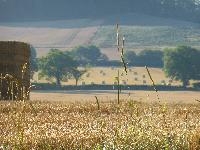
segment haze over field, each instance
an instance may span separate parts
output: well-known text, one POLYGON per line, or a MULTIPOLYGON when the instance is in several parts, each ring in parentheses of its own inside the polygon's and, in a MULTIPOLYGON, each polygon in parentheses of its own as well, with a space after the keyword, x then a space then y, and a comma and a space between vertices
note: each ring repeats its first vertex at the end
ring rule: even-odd
POLYGON ((200 98, 200 7, 200 0, 56 0, 0 0, 0 137, 0 150, 17 149, 66 149, 97 150, 148 149, 153 150, 157 149, 200 150, 200 98))
POLYGON ((52 48, 58 48, 64 50, 69 50, 75 46, 84 45, 96 45, 100 47, 104 53, 108 55, 111 59, 115 59, 119 58, 117 54, 115 55, 115 34, 115 24, 118 22, 122 24, 121 28, 122 32, 126 37, 126 48, 132 50, 139 51, 146 48, 153 49, 159 49, 165 47, 188 44, 189 45, 199 47, 200 45, 200 29, 199 24, 183 21, 178 21, 171 19, 166 19, 144 15, 138 14, 127 14, 117 20, 115 15, 104 19, 95 20, 89 19, 61 20, 51 21, 25 22, 0 23, 0 34, 1 32, 0 40, 13 40, 27 42, 32 44, 37 49, 38 57, 45 54, 52 48))
MULTIPOLYGON (((165 2, 161 5, 158 1, 145 1, 145 2, 136 0, 134 1, 127 0, 126 2, 117 1, 114 8, 112 0, 99 2, 87 0, 83 6, 79 8, 80 4, 80 0, 74 1, 59 1, 59 3, 55 3, 54 1, 48 1, 48 8, 45 4, 46 0, 40 1, 24 1, 21 5, 17 5, 16 1, 1 1, 0 2, 1 13, 0 16, 0 40, 14 40, 27 42, 32 44, 37 49, 38 57, 46 54, 52 48, 58 48, 62 50, 69 50, 75 46, 84 45, 96 45, 100 47, 102 51, 112 59, 118 59, 119 57, 115 52, 116 37, 115 24, 118 23, 121 25, 121 31, 126 37, 126 49, 137 51, 137 52, 143 49, 162 49, 165 47, 174 47, 178 45, 189 45, 197 47, 200 47, 200 27, 198 17, 198 13, 196 12, 191 13, 184 7, 183 7, 186 2, 178 1, 178 5, 176 9, 172 8, 171 4, 168 6, 165 2), (158 8, 153 5, 148 6, 148 4, 156 4, 161 7, 158 8), (178 13, 185 12, 185 17, 183 17, 178 13), (161 14, 159 9, 163 9, 161 14), (118 10, 119 7, 121 11, 118 10), (26 11, 26 13, 21 13, 26 11), (39 2, 40 8, 38 5, 39 2)), ((200 5, 192 5, 189 7, 197 9, 200 5)))

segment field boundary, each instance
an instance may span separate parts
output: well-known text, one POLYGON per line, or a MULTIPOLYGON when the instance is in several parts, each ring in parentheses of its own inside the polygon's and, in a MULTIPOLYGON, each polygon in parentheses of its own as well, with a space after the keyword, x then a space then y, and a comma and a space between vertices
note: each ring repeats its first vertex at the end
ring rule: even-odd
MULTIPOLYGON (((67 85, 59 87, 54 84, 44 83, 35 83, 32 89, 31 89, 32 91, 45 90, 117 90, 117 85, 101 85, 97 84, 91 85, 77 85, 79 86, 71 85, 67 85)), ((159 90, 157 91, 200 91, 198 90, 200 89, 191 87, 185 88, 181 86, 170 86, 158 85, 155 87, 159 90)), ((141 90, 150 91, 154 91, 154 88, 150 85, 122 85, 120 86, 121 90, 141 90)))

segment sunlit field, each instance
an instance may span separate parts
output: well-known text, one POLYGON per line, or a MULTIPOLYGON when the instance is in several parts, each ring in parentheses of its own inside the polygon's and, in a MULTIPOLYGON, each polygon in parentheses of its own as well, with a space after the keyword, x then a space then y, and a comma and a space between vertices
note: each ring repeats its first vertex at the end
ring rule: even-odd
MULTIPOLYGON (((86 70, 88 70, 82 77, 78 83, 78 85, 83 85, 100 84, 104 85, 108 84, 110 85, 115 84, 117 75, 118 69, 121 70, 120 77, 120 81, 122 85, 150 85, 152 84, 145 67, 129 67, 128 71, 128 75, 124 74, 123 68, 107 67, 91 67, 86 70)), ((158 68, 149 68, 150 71, 155 83, 158 85, 170 85, 177 86, 181 85, 181 83, 177 81, 173 81, 170 79, 166 77, 162 69, 158 68)), ((54 80, 48 81, 43 78, 38 78, 38 73, 36 73, 34 77, 35 82, 39 82, 43 83, 50 82, 55 82, 54 80)), ((63 85, 75 85, 75 81, 72 77, 72 79, 69 79, 62 82, 63 85)))
POLYGON ((0 137, 0 150, 200 150, 200 36, 200 0, 96 0, 62 0, 58 1, 52 0, 0 0, 0 137))
MULTIPOLYGON (((34 101, 47 101, 56 102, 60 101, 65 102, 72 102, 83 103, 88 102, 88 103, 96 101, 95 96, 102 102, 105 102, 116 101, 117 97, 117 90, 76 90, 70 91, 35 91, 31 92, 31 100, 34 101)), ((135 101, 148 103, 157 102, 163 103, 180 104, 195 104, 199 103, 195 100, 200 100, 200 92, 196 91, 160 91, 157 93, 154 91, 130 91, 126 90, 126 91, 122 90, 120 94, 120 99, 127 101, 131 99, 135 101)))
POLYGON ((154 150, 161 149, 200 149, 200 131, 199 104, 186 104, 144 103, 136 102, 130 99, 126 101, 122 99, 119 105, 114 101, 106 102, 89 102, 83 103, 51 102, 32 101, 28 102, 1 102, 0 109, 0 142, 1 149, 73 149, 142 149, 150 149, 154 150))

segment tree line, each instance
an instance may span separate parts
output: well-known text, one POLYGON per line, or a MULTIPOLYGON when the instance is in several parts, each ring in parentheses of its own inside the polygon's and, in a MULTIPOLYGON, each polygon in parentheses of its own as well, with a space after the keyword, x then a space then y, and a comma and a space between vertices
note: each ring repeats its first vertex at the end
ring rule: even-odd
POLYGON ((137 54, 133 51, 129 51, 125 52, 124 56, 126 61, 128 64, 128 66, 146 66, 151 67, 162 68, 164 64, 163 63, 163 55, 164 55, 163 51, 159 50, 144 50, 142 51, 137 54))
POLYGON ((47 20, 64 19, 85 18, 89 18, 104 17, 110 15, 117 14, 132 13, 136 13, 134 12, 140 13, 157 16, 167 17, 197 22, 199 22, 200 20, 199 18, 200 10, 199 0, 83 0, 60 0, 58 1, 52 0, 0 0, 0 21, 12 21, 47 20))
POLYGON ((39 70, 39 76, 47 78, 48 80, 55 79, 56 79, 56 84, 57 86, 61 86, 61 81, 63 80, 67 80, 70 78, 74 78, 76 82, 76 86, 77 85, 79 80, 83 74, 87 72, 88 65, 89 66, 95 66, 103 62, 107 62, 108 60, 107 56, 101 53, 99 48, 95 46, 91 45, 92 46, 81 46, 77 47, 70 51, 62 51, 58 49, 51 49, 47 56, 42 57, 37 59, 35 54, 36 50, 32 47, 31 65, 32 75, 37 71, 39 70))
MULTIPOLYGON (((39 71, 41 77, 45 77, 50 80, 51 78, 56 79, 56 85, 61 87, 61 81, 66 80, 70 78, 74 78, 77 86, 79 80, 83 74, 87 72, 89 66, 114 66, 120 66, 120 61, 110 61, 106 55, 101 53, 100 49, 95 46, 91 46, 83 47, 85 46, 80 46, 75 48, 71 51, 63 51, 56 49, 51 49, 47 56, 44 56, 38 59, 35 56, 35 49, 32 47, 31 67, 32 72, 39 71)), ((159 67, 163 69, 167 77, 176 80, 180 80, 185 88, 188 85, 190 80, 200 80, 200 51, 194 48, 187 46, 179 46, 175 48, 167 48, 162 51, 145 50, 137 54, 133 51, 128 51, 124 53, 125 62, 130 66, 140 66, 159 67)))

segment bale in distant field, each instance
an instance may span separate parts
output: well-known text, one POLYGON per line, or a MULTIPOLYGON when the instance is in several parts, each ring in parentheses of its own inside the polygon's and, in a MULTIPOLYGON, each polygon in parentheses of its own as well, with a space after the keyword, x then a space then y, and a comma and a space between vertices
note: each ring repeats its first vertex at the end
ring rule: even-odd
POLYGON ((165 80, 162 80, 161 83, 162 85, 166 85, 166 84, 165 80))
POLYGON ((30 45, 22 42, 0 41, 0 100, 22 100, 29 99, 30 79, 30 45))
POLYGON ((127 85, 127 82, 125 81, 122 82, 124 83, 122 84, 127 85))
POLYGON ((143 80, 143 84, 146 84, 148 82, 145 80, 143 80))

